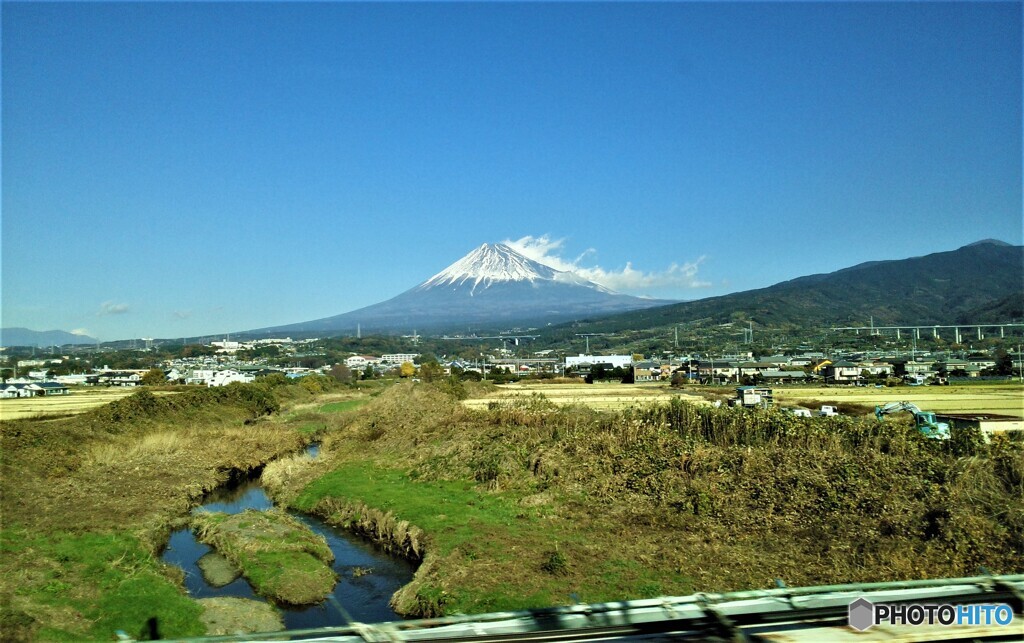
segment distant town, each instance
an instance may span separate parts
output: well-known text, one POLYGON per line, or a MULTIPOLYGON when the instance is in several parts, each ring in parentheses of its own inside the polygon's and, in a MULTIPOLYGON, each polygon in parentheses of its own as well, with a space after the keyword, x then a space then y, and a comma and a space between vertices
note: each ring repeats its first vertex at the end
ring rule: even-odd
MULTIPOLYGON (((99 350, 77 347, 64 354, 51 347, 49 355, 32 355, 40 350, 26 347, 0 349, 0 398, 63 395, 76 386, 133 387, 145 384, 174 384, 216 387, 238 382, 247 383, 275 373, 293 379, 316 373, 345 381, 391 377, 418 377, 429 364, 427 376, 510 381, 519 379, 576 378, 588 381, 617 380, 627 383, 666 381, 676 385, 744 385, 808 383, 845 386, 888 385, 941 385, 964 380, 1024 378, 1024 357, 1019 347, 952 351, 856 350, 793 350, 776 354, 758 354, 751 350, 714 353, 615 354, 594 351, 563 355, 552 349, 532 351, 512 340, 468 356, 465 348, 452 355, 429 350, 397 352, 365 353, 338 350, 336 339, 282 337, 242 341, 226 339, 179 346, 172 357, 147 341, 136 347, 99 350)), ((404 338, 415 346, 422 339, 415 335, 404 338)))

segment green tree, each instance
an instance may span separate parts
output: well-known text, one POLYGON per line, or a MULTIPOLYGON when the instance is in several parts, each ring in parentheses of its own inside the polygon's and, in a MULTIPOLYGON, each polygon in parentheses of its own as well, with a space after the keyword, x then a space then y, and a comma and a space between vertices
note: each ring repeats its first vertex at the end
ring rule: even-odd
POLYGON ((167 381, 163 370, 155 367, 144 373, 140 380, 142 385, 156 385, 165 384, 167 381))
POLYGON ((338 382, 347 383, 353 380, 353 376, 352 372, 345 364, 339 363, 333 366, 330 371, 331 376, 335 378, 338 382))
POLYGON ((441 380, 445 375, 443 367, 435 361, 431 361, 422 364, 419 369, 421 378, 427 382, 432 382, 441 380))
POLYGON ((995 353, 995 363, 994 372, 999 375, 1010 375, 1015 371, 1012 357, 1007 350, 1003 348, 999 348, 995 353))
POLYGON ((299 380, 302 387, 310 393, 315 395, 323 392, 324 388, 320 379, 315 375, 305 375, 299 380))
POLYGON ((181 350, 181 357, 188 357, 211 356, 217 352, 212 346, 207 346, 194 344, 184 346, 181 350))

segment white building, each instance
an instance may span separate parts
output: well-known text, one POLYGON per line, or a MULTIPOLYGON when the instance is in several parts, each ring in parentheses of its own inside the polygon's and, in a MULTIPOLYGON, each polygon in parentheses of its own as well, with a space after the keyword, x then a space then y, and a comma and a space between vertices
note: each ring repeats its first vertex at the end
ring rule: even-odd
POLYGON ((70 374, 68 375, 55 376, 54 380, 65 385, 85 385, 88 376, 84 374, 70 374))
POLYGON ((582 364, 596 365, 599 364, 610 364, 612 369, 618 367, 627 368, 631 367, 633 360, 632 355, 589 355, 581 354, 577 356, 567 356, 565 359, 565 366, 567 369, 576 367, 582 364))
POLYGON ((216 371, 211 369, 194 369, 186 379, 186 384, 207 384, 213 377, 216 371))
POLYGON ((419 356, 419 354, 384 354, 380 359, 380 363, 398 366, 405 362, 414 362, 419 356))
POLYGON ((378 364, 382 359, 372 356, 360 355, 356 355, 345 359, 345 366, 353 370, 363 370, 368 365, 378 364))
POLYGON ((232 369, 220 371, 216 371, 213 375, 206 383, 208 387, 216 387, 225 386, 233 382, 249 383, 255 381, 255 376, 250 374, 245 374, 232 369))
POLYGON ((224 340, 219 342, 211 342, 211 346, 217 348, 217 353, 222 353, 233 354, 242 348, 242 346, 239 342, 235 341, 224 340))

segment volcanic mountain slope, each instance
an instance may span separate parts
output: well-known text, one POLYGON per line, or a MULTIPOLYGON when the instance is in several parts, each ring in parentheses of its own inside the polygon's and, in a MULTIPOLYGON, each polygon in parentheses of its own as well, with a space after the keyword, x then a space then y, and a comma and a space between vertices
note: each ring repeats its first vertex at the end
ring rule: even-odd
POLYGON ((873 318, 874 325, 912 325, 984 323, 1020 321, 1020 303, 1024 297, 1024 247, 993 240, 984 240, 955 250, 906 259, 868 262, 830 273, 805 276, 764 288, 612 316, 574 327, 571 332, 612 332, 669 328, 674 324, 702 320, 712 323, 724 323, 740 319, 761 327, 802 328, 866 325, 873 318))
POLYGON ((356 333, 357 326, 364 332, 425 331, 448 330, 454 332, 485 328, 496 330, 518 325, 537 325, 605 315, 668 304, 672 302, 619 294, 570 272, 560 271, 530 259, 504 244, 484 244, 419 285, 389 300, 350 312, 318 320, 252 331, 246 334, 356 333))

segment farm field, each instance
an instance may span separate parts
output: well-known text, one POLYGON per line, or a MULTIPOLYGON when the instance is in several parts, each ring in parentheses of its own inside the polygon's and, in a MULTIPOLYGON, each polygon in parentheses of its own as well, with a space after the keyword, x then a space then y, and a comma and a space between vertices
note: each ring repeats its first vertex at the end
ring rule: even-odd
MULTIPOLYGON (((859 404, 869 407, 895 401, 909 401, 926 410, 942 412, 987 413, 1024 417, 1024 386, 1016 384, 995 383, 940 387, 933 386, 880 388, 864 387, 774 387, 775 406, 804 406, 815 409, 822 404, 837 403, 859 404)), ((491 402, 540 394, 557 405, 580 404, 600 410, 620 409, 647 402, 664 401, 674 397, 695 401, 704 399, 697 392, 732 397, 735 386, 704 387, 683 392, 670 388, 664 383, 624 384, 617 383, 577 384, 549 384, 532 382, 499 385, 495 392, 485 397, 466 400, 462 403, 471 408, 485 408, 491 402)))
POLYGON ((908 401, 925 410, 940 412, 969 413, 989 413, 1024 417, 1024 387, 1015 384, 996 383, 988 384, 943 386, 897 387, 890 388, 856 387, 847 388, 831 387, 808 388, 804 387, 774 389, 775 404, 781 406, 793 406, 801 404, 809 406, 808 402, 817 405, 831 402, 859 404, 872 407, 890 402, 908 401))
POLYGON ((580 404, 596 409, 605 410, 622 409, 631 406, 650 402, 665 401, 673 397, 680 397, 689 401, 702 402, 703 398, 697 395, 683 393, 673 389, 662 383, 644 383, 638 384, 604 383, 587 384, 561 383, 551 384, 534 382, 526 383, 521 382, 501 385, 491 394, 485 397, 466 400, 462 403, 471 408, 486 408, 490 402, 506 400, 540 394, 556 405, 580 404))
MULTIPOLYGON (((6 399, 0 400, 0 420, 12 420, 41 415, 74 415, 130 395, 138 391, 135 387, 116 388, 72 387, 67 395, 40 397, 6 399)), ((164 395, 172 393, 157 391, 155 395, 164 395)))

